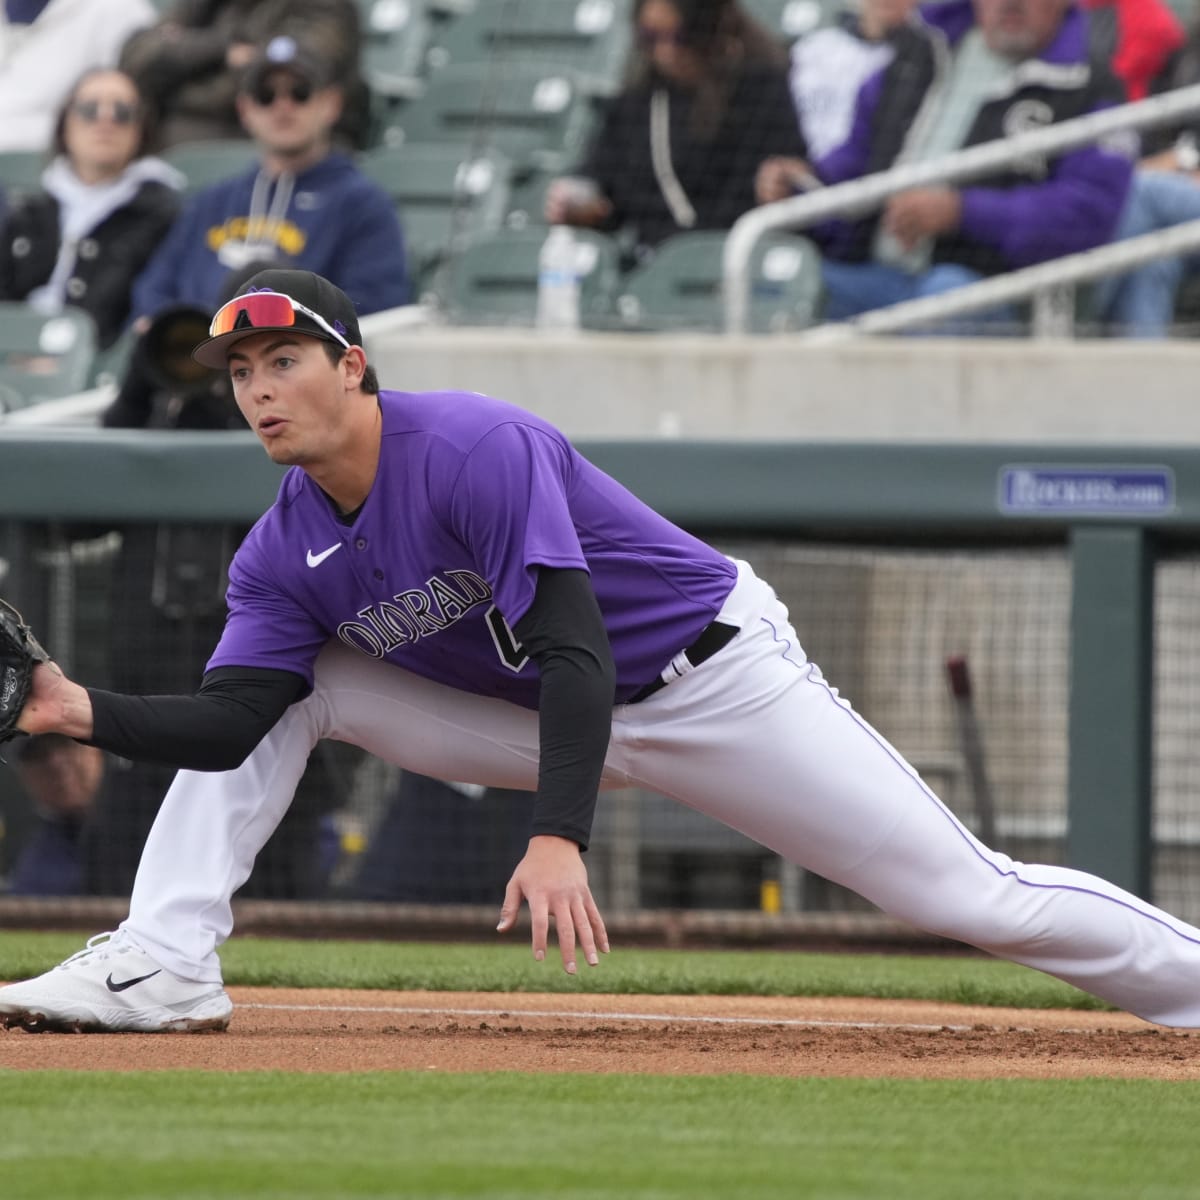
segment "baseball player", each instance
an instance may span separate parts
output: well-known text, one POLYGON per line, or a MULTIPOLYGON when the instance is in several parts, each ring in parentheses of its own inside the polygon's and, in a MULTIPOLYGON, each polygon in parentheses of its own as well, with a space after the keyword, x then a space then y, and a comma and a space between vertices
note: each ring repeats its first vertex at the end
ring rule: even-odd
POLYGON ((551 918, 566 971, 609 950, 604 924, 589 890, 584 858, 598 788, 646 787, 699 809, 910 923, 1054 975, 1153 1022, 1200 1027, 1200 931, 1097 877, 1061 867, 1019 864, 981 844, 928 789, 911 766, 832 689, 803 651, 781 602, 745 562, 733 561, 665 520, 580 456, 559 431, 537 416, 482 394, 379 392, 349 299, 324 279, 304 272, 265 270, 217 313, 196 358, 229 368, 238 407, 274 462, 290 465, 275 503, 247 536, 230 566, 227 624, 194 696, 131 697, 81 688, 51 663, 38 664, 19 725, 26 732, 60 731, 120 755, 180 766, 144 849, 127 920, 43 976, 0 989, 0 1021, 32 1029, 151 1030, 225 1028, 232 1012, 216 950, 232 930, 231 897, 287 807, 313 744, 322 737, 346 740, 418 774, 536 792, 529 848, 508 883, 497 928, 510 930, 523 900, 530 906, 533 957, 544 958, 551 918))

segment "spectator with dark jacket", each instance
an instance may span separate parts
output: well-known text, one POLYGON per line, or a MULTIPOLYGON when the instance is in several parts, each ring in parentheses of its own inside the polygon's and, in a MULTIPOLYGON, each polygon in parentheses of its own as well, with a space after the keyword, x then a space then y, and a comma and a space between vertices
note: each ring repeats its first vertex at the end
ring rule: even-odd
POLYGON ((261 150, 260 160, 249 170, 192 195, 134 287, 134 313, 142 324, 169 305, 189 304, 214 310, 228 274, 256 261, 268 260, 321 273, 347 293, 363 315, 407 303, 409 296, 403 235, 391 198, 360 171, 348 156, 332 148, 331 133, 341 110, 342 94, 326 63, 287 37, 276 37, 244 74, 238 102, 242 120, 261 150))
POLYGON ((369 93, 360 73, 361 25, 358 0, 177 0, 155 24, 135 34, 124 46, 120 64, 134 76, 161 108, 163 145, 169 147, 182 142, 245 136, 237 108, 241 76, 249 63, 274 36, 285 34, 328 61, 331 74, 346 98, 334 135, 349 148, 362 148, 366 143, 369 119, 369 93))
POLYGON ((725 229, 754 205, 754 176, 760 162, 771 155, 804 155, 804 147, 791 103, 785 52, 734 0, 636 0, 633 11, 637 39, 626 86, 611 103, 585 160, 573 178, 553 181, 547 192, 545 216, 550 221, 625 231, 640 250, 649 249, 672 234, 688 230, 725 229))
POLYGON ((155 133, 152 112, 129 75, 111 68, 87 72, 74 86, 58 114, 53 137, 53 159, 43 174, 41 190, 12 193, 0 235, 0 300, 24 300, 41 312, 54 313, 69 305, 84 309, 95 319, 101 349, 113 344, 127 321, 132 285, 177 213, 182 175, 149 153, 155 133))
POLYGON ((841 145, 850 134, 858 92, 867 79, 884 69, 898 55, 905 55, 909 41, 925 39, 917 9, 917 0, 857 0, 838 13, 835 20, 800 37, 792 44, 790 81, 795 108, 809 155, 818 160, 841 145))
POLYGON ((106 830, 99 812, 99 798, 104 788, 106 757, 99 749, 59 734, 47 734, 22 740, 15 754, 16 776, 33 805, 34 823, 20 848, 9 879, 9 892, 26 896, 83 895, 99 891, 106 830))
MULTIPOLYGON (((1089 61, 1087 19, 1066 0, 951 0, 922 10, 930 34, 918 52, 887 67, 862 87, 850 137, 842 146, 810 166, 823 184, 842 183, 904 163, 920 162, 1122 103, 1124 90, 1103 65, 1089 61)), ((879 214, 865 222, 842 222, 814 231, 822 242, 827 316, 840 320, 870 309, 940 293, 997 274, 1104 244, 1113 234, 1130 184, 1130 154, 1112 145, 1088 145, 1051 160, 1023 159, 984 179, 960 187, 931 185, 891 196, 879 214)))

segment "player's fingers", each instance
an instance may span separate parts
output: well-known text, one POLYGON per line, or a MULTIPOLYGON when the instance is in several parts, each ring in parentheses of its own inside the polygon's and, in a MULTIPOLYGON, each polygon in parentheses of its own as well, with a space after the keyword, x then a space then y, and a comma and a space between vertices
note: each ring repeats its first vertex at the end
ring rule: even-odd
POLYGON ((602 916, 589 890, 584 897, 584 907, 589 926, 593 935, 596 947, 603 953, 609 953, 610 947, 606 927, 602 916))
POLYGON ((544 897, 534 898, 530 896, 529 901, 531 920, 531 942, 533 955, 536 961, 542 961, 545 957, 548 933, 549 918, 547 902, 544 897))
POLYGON ((560 951, 565 971, 569 974, 576 974, 575 948, 576 944, 574 915, 569 901, 564 900, 559 902, 554 913, 560 951))
POLYGON ((507 886, 500 913, 500 919, 496 929, 500 932, 506 932, 514 926, 522 898, 522 892, 520 886, 515 879, 511 879, 507 886))
POLYGON ((572 903, 572 920, 579 946, 583 953, 586 962, 592 966, 598 965, 598 956, 594 934, 585 903, 582 897, 577 897, 572 903))

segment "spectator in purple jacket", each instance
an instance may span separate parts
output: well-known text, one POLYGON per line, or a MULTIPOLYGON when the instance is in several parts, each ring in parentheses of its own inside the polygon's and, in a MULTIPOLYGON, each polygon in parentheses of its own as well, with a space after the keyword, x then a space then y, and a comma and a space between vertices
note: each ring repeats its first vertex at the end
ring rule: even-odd
MULTIPOLYGON (((923 10, 928 35, 862 86, 849 139, 824 157, 804 166, 823 185, 837 184, 905 163, 928 161, 971 146, 1083 115, 1123 101, 1123 89, 1105 67, 1089 61, 1087 19, 1067 0, 952 0, 923 10)), ((1113 146, 1089 145, 1051 160, 1023 159, 987 178, 962 186, 926 186, 895 194, 869 221, 836 223, 811 231, 823 245, 827 317, 837 321, 867 310, 940 293, 990 276, 1103 244, 1112 238, 1129 187, 1132 157, 1113 146)), ((774 177, 759 175, 759 200, 778 200, 787 186, 774 177)))
POLYGON ((79 895, 93 891, 90 881, 96 802, 105 774, 105 755, 98 749, 53 732, 22 741, 15 757, 17 777, 34 805, 35 823, 19 853, 10 875, 9 890, 18 895, 79 895))

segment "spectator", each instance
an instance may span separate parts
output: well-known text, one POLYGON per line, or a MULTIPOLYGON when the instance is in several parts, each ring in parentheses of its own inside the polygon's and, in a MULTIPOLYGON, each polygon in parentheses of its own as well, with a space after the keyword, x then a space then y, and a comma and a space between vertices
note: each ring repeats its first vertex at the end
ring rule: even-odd
POLYGON ((35 824, 21 848, 11 874, 9 891, 22 895, 78 895, 91 892, 91 869, 96 847, 95 822, 98 795, 104 779, 105 755, 99 750, 60 734, 45 734, 22 741, 14 760, 20 783, 35 807, 35 824))
POLYGON ((795 40, 791 50, 791 90, 808 155, 818 160, 842 144, 850 133, 858 92, 862 84, 871 76, 884 69, 899 53, 903 54, 913 40, 924 41, 925 34, 912 26, 918 21, 916 0, 862 0, 861 4, 846 8, 832 25, 823 26, 795 40))
MULTIPOLYGON (((850 139, 811 167, 823 184, 841 183, 904 162, 931 160, 962 148, 1078 116, 1122 101, 1121 87, 1103 67, 1088 63, 1086 18, 1064 0, 951 0, 922 10, 932 32, 921 60, 895 62, 863 84, 850 139)), ((823 243, 827 317, 835 320, 894 303, 939 294, 986 277, 1100 245, 1113 235, 1129 185, 1131 167, 1128 157, 1113 147, 1086 146, 1051 161, 1021 160, 995 175, 964 187, 927 186, 896 194, 869 222, 841 223, 813 232, 823 243)))
POLYGON ((247 172, 206 188, 191 197, 135 285, 133 310, 143 323, 170 304, 188 304, 214 310, 227 275, 257 260, 272 260, 326 274, 347 292, 364 314, 402 305, 409 299, 403 236, 391 198, 362 174, 348 156, 331 148, 331 132, 341 110, 342 89, 332 81, 327 65, 288 36, 273 39, 245 73, 237 104, 243 123, 260 148, 260 161, 247 172))
POLYGON ((73 82, 90 69, 116 66, 124 43, 131 34, 155 21, 156 11, 150 0, 5 0, 0 6, 0 150, 42 151, 51 140, 55 116, 73 82))
POLYGON ((1079 0, 1088 17, 1093 59, 1107 64, 1124 85, 1128 100, 1142 100, 1185 41, 1184 29, 1175 13, 1163 0, 1079 0))
POLYGON ((94 318, 102 350, 114 343, 127 321, 133 282, 166 232, 179 208, 178 191, 184 180, 178 172, 148 153, 154 138, 154 119, 134 81, 122 71, 99 68, 88 72, 74 86, 58 114, 53 136, 53 158, 42 177, 42 190, 13 194, 0 234, 0 300, 24 300, 42 313, 57 313, 67 304, 84 309, 94 318))
POLYGON ((362 148, 366 143, 369 121, 369 94, 360 72, 361 24, 357 0, 178 0, 155 25, 136 34, 126 45, 120 62, 158 103, 163 116, 163 145, 172 146, 185 141, 244 137, 237 104, 241 74, 262 48, 276 35, 284 32, 329 61, 331 75, 347 98, 334 132, 347 148, 362 148))
MULTIPOLYGON (((1138 164, 1116 236, 1120 241, 1200 218, 1200 118, 1187 123, 1147 130, 1142 138, 1144 156, 1138 164)), ((1188 255, 1155 260, 1125 274, 1098 280, 1092 302, 1097 316, 1118 335, 1139 338, 1166 338, 1175 319, 1178 291, 1185 278, 1196 271, 1200 256, 1188 255)), ((1155 91, 1165 91, 1200 83, 1200 20, 1189 29, 1187 44, 1156 83, 1155 91)))
POLYGON ((626 86, 611 104, 577 176, 553 181, 546 194, 545 216, 550 222, 618 229, 629 234, 640 253, 680 230, 727 228, 754 204, 754 175, 760 161, 771 155, 804 155, 804 149, 791 104, 784 52, 735 0, 638 0, 633 9, 637 41, 626 86))

